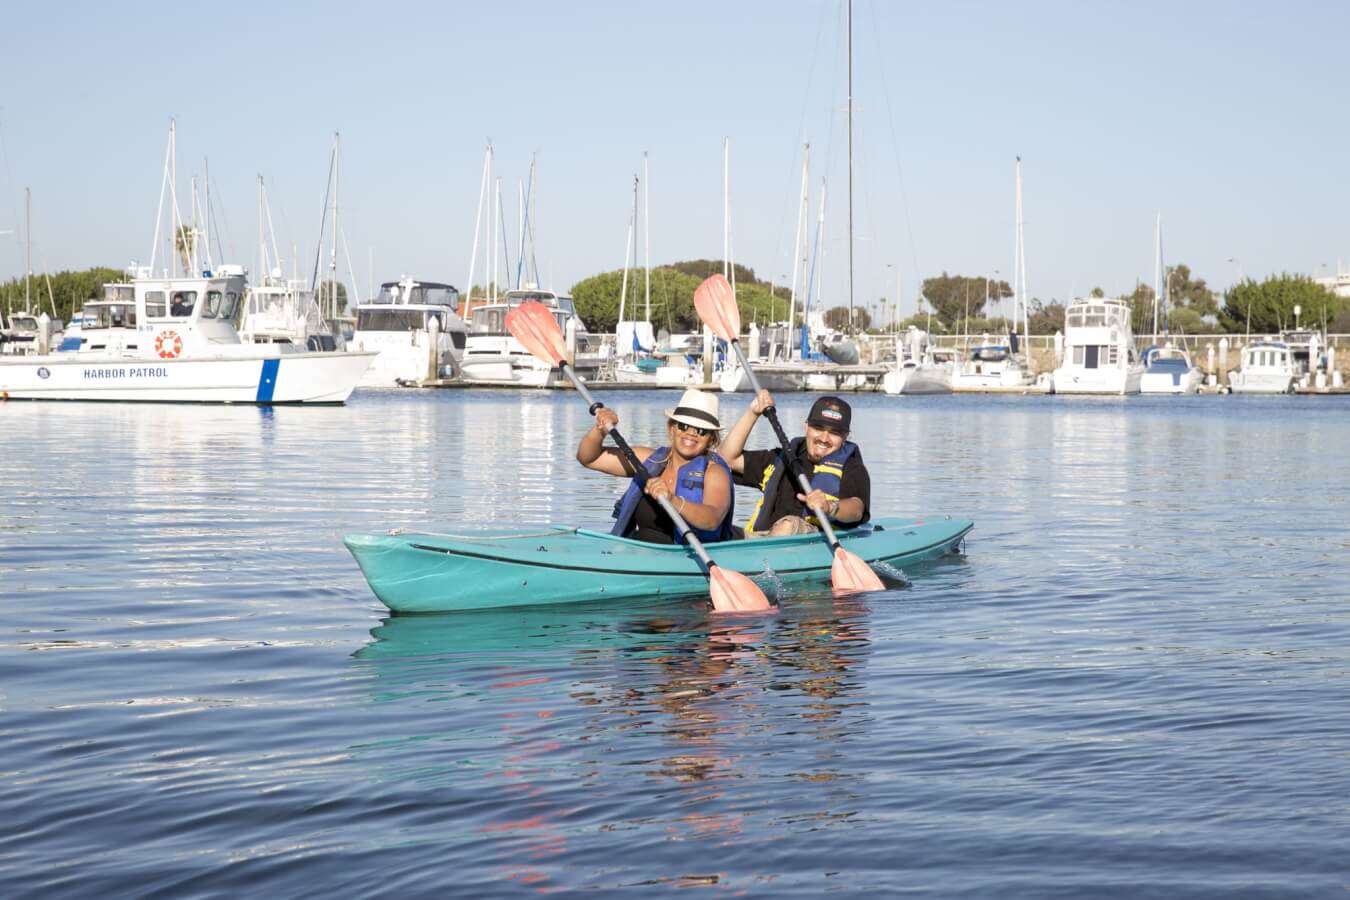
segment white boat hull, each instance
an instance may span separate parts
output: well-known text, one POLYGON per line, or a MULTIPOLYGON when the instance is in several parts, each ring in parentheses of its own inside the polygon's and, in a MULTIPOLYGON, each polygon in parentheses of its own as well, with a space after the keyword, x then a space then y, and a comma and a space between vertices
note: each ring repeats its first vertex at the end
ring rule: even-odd
POLYGON ((1202 381, 1199 369, 1193 369, 1183 374, 1145 372, 1140 378, 1140 394, 1182 394, 1198 392, 1202 381))
POLYGON ((1053 391, 1057 394, 1112 395, 1127 395, 1139 393, 1142 374, 1142 368, 1099 368, 1095 369, 1062 367, 1054 371, 1053 382, 1053 391))
POLYGON ((242 352, 226 356, 164 359, 144 359, 76 353, 24 357, 0 361, 0 398, 40 400, 81 400, 127 402, 190 402, 270 405, 307 403, 338 404, 345 402, 375 355, 371 353, 322 352, 282 352, 273 345, 260 352, 247 353, 248 345, 240 345, 242 352))
POLYGON ((1239 372, 1230 376, 1229 388, 1234 393, 1269 394, 1285 394, 1294 392, 1296 377, 1291 373, 1265 373, 1239 372))
POLYGON ((901 366, 886 373, 882 379, 882 388, 886 393, 894 395, 921 395, 944 394, 952 392, 952 374, 949 367, 934 365, 919 365, 917 366, 901 366))
MULTIPOLYGON (((548 367, 525 351, 520 353, 467 354, 460 360, 460 377, 464 382, 498 385, 518 385, 524 387, 550 387, 570 385, 570 380, 558 369, 548 367)), ((593 379, 600 368, 598 360, 587 357, 578 357, 572 368, 584 379, 593 379)))

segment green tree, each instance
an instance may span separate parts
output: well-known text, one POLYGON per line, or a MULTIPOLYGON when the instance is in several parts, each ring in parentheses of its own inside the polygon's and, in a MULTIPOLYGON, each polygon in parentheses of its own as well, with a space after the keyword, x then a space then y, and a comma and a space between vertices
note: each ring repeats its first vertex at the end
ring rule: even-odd
POLYGON ((1216 295, 1207 285, 1204 279, 1194 278, 1189 267, 1183 264, 1179 264, 1169 270, 1168 283, 1168 295, 1173 308, 1184 307, 1195 311, 1199 316, 1216 315, 1218 311, 1218 305, 1216 295))
POLYGON ((1278 276, 1270 276, 1260 283, 1249 278, 1230 290, 1218 315, 1220 327, 1231 333, 1275 333, 1295 326, 1294 306, 1300 307, 1299 322, 1321 328, 1322 323, 1335 321, 1344 302, 1308 276, 1283 273, 1278 276))
MULTIPOLYGON (((51 315, 54 301, 56 317, 68 322, 87 300, 102 298, 102 286, 106 283, 127 281, 127 276, 123 270, 101 267, 80 271, 65 271, 48 274, 37 274, 32 277, 30 302, 34 312, 44 311, 51 315)), ((0 285, 0 296, 7 311, 21 310, 24 303, 24 278, 18 277, 0 285)))
POLYGON ((337 314, 341 315, 347 310, 348 298, 346 287, 343 283, 327 280, 321 281, 316 292, 316 298, 320 311, 326 316, 330 315, 333 308, 331 301, 334 285, 336 285, 337 314))
POLYGON ((1028 326, 1029 331, 1034 334, 1052 334, 1057 331, 1062 332, 1065 326, 1066 307, 1059 303, 1042 304, 1041 301, 1033 299, 1029 305, 1030 311, 1028 326))
POLYGON ((924 279, 922 287, 923 298, 930 304, 937 316, 950 326, 962 319, 981 315, 985 306, 986 290, 991 301, 1013 296, 1013 292, 1008 282, 990 278, 950 275, 945 272, 941 276, 924 279))
MULTIPOLYGON (((657 328, 686 332, 699 330, 702 326, 693 304, 694 291, 707 275, 694 274, 677 267, 691 264, 681 263, 652 269, 652 323, 657 328)), ((613 270, 578 281, 570 290, 579 313, 589 329, 598 332, 613 332, 617 324, 623 285, 623 270, 613 270)), ((751 280, 737 282, 736 295, 743 325, 785 320, 788 309, 789 291, 779 286, 771 295, 768 284, 751 280)), ((640 319, 645 313, 645 287, 642 269, 630 270, 625 315, 629 320, 640 319)))
POLYGON ((823 316, 826 326, 834 330, 842 332, 865 331, 870 327, 871 317, 867 310, 861 307, 853 307, 853 329, 849 328, 849 308, 845 306, 838 306, 826 310, 823 316))

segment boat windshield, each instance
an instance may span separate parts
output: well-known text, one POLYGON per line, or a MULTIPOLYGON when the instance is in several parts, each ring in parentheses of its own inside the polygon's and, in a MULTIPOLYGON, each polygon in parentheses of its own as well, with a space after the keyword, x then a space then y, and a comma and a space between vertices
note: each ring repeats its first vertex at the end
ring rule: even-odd
POLYGON ((101 304, 95 307, 86 307, 86 317, 92 314, 94 318, 92 327, 103 328, 117 328, 134 327, 136 323, 136 307, 132 304, 116 304, 101 304))
POLYGON ((429 315, 440 318, 439 314, 431 311, 415 309, 358 309, 356 330, 366 332, 409 332, 426 330, 429 315))
POLYGON ((556 309, 570 313, 575 313, 575 307, 571 297, 556 295, 550 292, 522 291, 511 291, 508 296, 508 303, 513 306, 529 301, 535 301, 556 309))
POLYGON ((104 300, 113 302, 126 303, 130 304, 134 302, 134 289, 132 285, 112 284, 108 284, 104 286, 104 300))
POLYGON ((389 305, 435 305, 451 307, 458 307, 458 291, 451 286, 436 284, 405 284, 394 283, 382 285, 379 295, 372 302, 376 304, 389 305))
POLYGON ((1185 359, 1172 357, 1162 357, 1153 359, 1149 367, 1151 371, 1158 372, 1187 372, 1190 368, 1185 359))

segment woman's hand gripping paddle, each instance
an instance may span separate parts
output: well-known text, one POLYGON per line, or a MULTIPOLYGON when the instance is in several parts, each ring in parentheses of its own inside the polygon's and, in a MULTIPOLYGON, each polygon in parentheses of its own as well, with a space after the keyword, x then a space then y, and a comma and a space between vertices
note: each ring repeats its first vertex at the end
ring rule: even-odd
MULTIPOLYGON (((551 366, 560 368, 574 385, 593 415, 603 404, 595 400, 581 379, 566 361, 565 342, 560 328, 551 310, 538 301, 527 301, 509 311, 505 320, 506 328, 532 355, 551 366)), ((667 497, 655 498, 705 568, 714 610, 744 612, 764 611, 773 608, 764 593, 749 577, 738 572, 725 569, 714 562, 688 524, 667 497)), ((648 476, 647 470, 616 428, 608 431, 639 478, 645 483, 648 476)))
MULTIPOLYGON (((739 344, 740 315, 732 286, 722 274, 716 274, 704 280, 695 291, 694 302, 699 316, 719 338, 728 342, 745 372, 755 393, 760 392, 760 385, 739 344)), ((843 548, 822 508, 814 508, 817 519, 834 555, 831 571, 833 588, 838 591, 860 591, 883 590, 885 586, 873 570, 859 557, 843 548)), ((776 409, 771 406, 766 411, 785 458, 789 458, 787 437, 778 419, 776 409)), ((808 477, 794 465, 794 471, 803 494, 812 492, 808 477)))

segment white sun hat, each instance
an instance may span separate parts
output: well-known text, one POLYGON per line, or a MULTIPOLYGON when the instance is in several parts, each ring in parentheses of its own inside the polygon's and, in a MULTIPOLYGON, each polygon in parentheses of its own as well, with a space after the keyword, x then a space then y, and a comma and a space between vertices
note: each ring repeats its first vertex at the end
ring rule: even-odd
POLYGON ((719 420, 719 400, 716 394, 688 388, 682 394, 677 406, 673 409, 666 409, 664 414, 668 419, 695 427, 708 428, 719 431, 723 430, 719 420))

